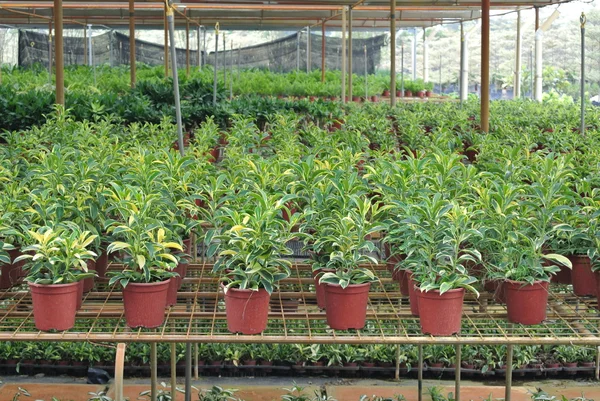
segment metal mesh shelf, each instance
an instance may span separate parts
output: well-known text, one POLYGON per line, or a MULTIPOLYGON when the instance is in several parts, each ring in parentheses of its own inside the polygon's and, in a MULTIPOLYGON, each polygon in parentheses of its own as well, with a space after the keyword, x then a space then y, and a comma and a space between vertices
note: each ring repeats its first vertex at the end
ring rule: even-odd
POLYGON ((596 299, 576 297, 563 287, 553 286, 549 297, 548 318, 542 325, 526 326, 507 323, 505 306, 494 303, 492 294, 482 293, 480 297, 467 296, 464 303, 461 334, 449 337, 434 337, 421 334, 418 318, 411 316, 407 297, 402 296, 383 265, 373 266, 381 280, 371 286, 365 329, 360 330, 338 331, 329 329, 324 311, 318 310, 309 265, 294 263, 292 276, 282 282, 280 290, 272 295, 268 327, 263 334, 251 336, 228 333, 223 296, 218 284, 218 278, 211 273, 212 264, 190 264, 183 286, 178 295, 178 304, 166 310, 165 324, 157 329, 130 329, 125 324, 120 287, 107 287, 106 281, 97 284, 95 291, 86 295, 81 309, 77 314, 75 329, 64 332, 41 332, 36 330, 33 321, 30 294, 25 285, 0 293, 0 340, 26 341, 96 341, 119 342, 204 342, 269 343, 400 343, 420 344, 435 343, 460 344, 478 343, 499 344, 579 344, 600 345, 599 316, 596 299))

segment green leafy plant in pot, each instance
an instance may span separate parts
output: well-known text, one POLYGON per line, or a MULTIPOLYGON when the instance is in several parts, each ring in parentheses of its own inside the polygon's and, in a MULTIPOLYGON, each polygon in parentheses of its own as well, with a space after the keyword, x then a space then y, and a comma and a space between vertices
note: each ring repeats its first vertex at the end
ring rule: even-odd
POLYGON ((268 195, 262 190, 257 188, 247 192, 244 197, 249 203, 245 205, 222 206, 216 217, 221 226, 207 232, 205 242, 208 247, 208 257, 219 255, 212 271, 222 274, 228 330, 235 333, 250 334, 259 334, 267 328, 270 294, 278 287, 278 282, 290 275, 291 262, 283 257, 292 253, 285 243, 300 234, 290 232, 300 217, 299 213, 292 215, 289 222, 281 218, 281 212, 286 203, 294 199, 294 195, 268 195))
POLYGON ((88 272, 87 261, 97 257, 95 253, 87 248, 94 240, 96 236, 86 231, 82 231, 73 223, 64 223, 53 228, 45 226, 27 233, 33 243, 23 249, 24 254, 16 258, 15 262, 25 261, 24 268, 27 272, 26 280, 29 285, 32 295, 34 319, 36 328, 43 331, 56 330, 62 331, 72 328, 75 322, 75 316, 78 304, 81 300, 82 286, 82 280, 94 276, 93 272, 88 272))
POLYGON ((314 248, 317 252, 321 249, 332 249, 329 259, 322 269, 331 270, 322 275, 319 282, 325 285, 326 316, 328 325, 335 330, 362 329, 365 324, 369 290, 371 283, 378 280, 372 270, 360 265, 367 264, 377 264, 377 259, 372 255, 375 250, 373 242, 369 240, 371 234, 380 231, 381 227, 374 224, 381 209, 377 205, 373 206, 369 199, 361 199, 357 196, 351 196, 348 200, 348 210, 338 209, 331 210, 329 216, 324 216, 315 234, 314 248))
POLYGON ((439 336, 451 335, 460 332, 463 301, 466 290, 479 295, 473 286, 477 280, 469 274, 465 265, 470 262, 475 263, 481 260, 480 252, 469 246, 472 240, 481 235, 474 227, 473 218, 474 212, 454 202, 443 199, 440 193, 436 193, 433 197, 422 195, 417 196, 414 203, 408 203, 404 206, 405 212, 404 248, 408 256, 400 263, 411 271, 417 297, 421 328, 424 333, 439 336))

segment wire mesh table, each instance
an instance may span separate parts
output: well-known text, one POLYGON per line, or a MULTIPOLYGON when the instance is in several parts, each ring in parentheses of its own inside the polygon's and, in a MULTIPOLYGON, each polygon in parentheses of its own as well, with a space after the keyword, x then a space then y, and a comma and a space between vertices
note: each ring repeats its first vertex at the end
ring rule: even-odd
POLYGON ((118 342, 215 342, 258 343, 348 343, 356 344, 375 343, 402 344, 563 344, 600 345, 600 319, 596 298, 575 297, 563 287, 553 287, 549 297, 547 320, 541 325, 527 326, 507 323, 506 305, 495 304, 492 294, 482 293, 478 299, 473 295, 467 295, 464 302, 461 334, 447 337, 435 337, 421 334, 419 319, 411 315, 407 297, 400 293, 398 284, 392 280, 384 265, 371 266, 381 279, 370 288, 366 327, 361 330, 336 331, 327 327, 325 312, 318 308, 309 264, 294 263, 291 277, 281 282, 280 290, 272 294, 268 328, 261 335, 242 335, 228 332, 222 291, 217 276, 212 273, 212 264, 190 264, 182 289, 178 294, 178 304, 167 309, 164 325, 157 329, 130 329, 125 324, 120 287, 108 287, 105 280, 99 280, 94 291, 85 295, 82 308, 78 311, 75 328, 64 332, 40 332, 34 327, 30 294, 25 285, 0 293, 0 341, 95 341, 118 342))

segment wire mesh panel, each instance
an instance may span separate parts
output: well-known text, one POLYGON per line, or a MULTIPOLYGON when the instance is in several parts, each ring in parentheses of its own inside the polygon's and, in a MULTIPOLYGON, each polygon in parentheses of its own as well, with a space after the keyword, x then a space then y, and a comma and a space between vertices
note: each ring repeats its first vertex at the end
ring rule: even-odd
MULTIPOLYGON (((381 280, 372 285, 369 297, 366 326, 360 330, 339 331, 330 329, 326 322, 326 313, 317 307, 313 281, 309 265, 298 263, 293 266, 291 277, 282 281, 280 289, 271 296, 268 328, 260 335, 241 335, 228 332, 223 294, 218 277, 212 274, 212 264, 196 264, 190 265, 176 305, 167 309, 165 324, 157 329, 131 329, 126 327, 120 287, 108 287, 105 280, 99 280, 95 290, 85 296, 82 307, 77 313, 75 328, 65 332, 39 332, 34 327, 30 294, 26 286, 16 287, 0 294, 0 340, 79 341, 164 342, 311 343, 400 343, 423 344, 431 343, 546 344, 600 344, 598 307, 595 299, 577 297, 556 286, 550 294, 547 320, 540 325, 528 326, 507 323, 505 306, 494 303, 492 294, 483 293, 478 299, 471 295, 466 297, 463 309, 461 334, 447 337, 434 337, 421 334, 419 319, 411 315, 408 298, 399 292, 398 285, 382 265, 372 266, 381 280)), ((112 265, 110 269, 120 269, 120 265, 112 265)))

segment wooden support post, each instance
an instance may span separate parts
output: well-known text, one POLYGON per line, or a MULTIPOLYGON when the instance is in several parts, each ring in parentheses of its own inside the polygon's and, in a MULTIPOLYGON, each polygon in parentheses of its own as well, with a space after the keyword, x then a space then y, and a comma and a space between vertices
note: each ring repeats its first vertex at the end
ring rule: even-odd
POLYGON ((177 358, 176 347, 176 343, 171 343, 170 354, 170 360, 171 386, 171 394, 176 394, 177 390, 176 389, 177 383, 176 364, 177 358))
POLYGON ((537 32, 540 26, 539 21, 539 6, 534 6, 535 16, 535 32, 537 32))
POLYGON ((129 0, 129 46, 130 58, 129 62, 130 66, 130 84, 131 88, 135 88, 136 78, 136 54, 135 31, 135 13, 134 0, 129 0))
POLYGON ((126 345, 125 343, 119 343, 117 346, 115 362, 115 370, 114 389, 114 393, 115 401, 125 401, 123 390, 123 378, 125 357, 126 345))
POLYGON ((456 344, 455 369, 455 393, 454 397, 455 401, 460 401, 460 389, 461 375, 462 353, 462 349, 461 344, 456 344))
POLYGON ((326 30, 326 26, 324 21, 322 24, 322 36, 321 63, 321 82, 325 83, 326 58, 326 35, 325 37, 326 30))
POLYGON ((151 381, 151 401, 157 401, 157 346, 154 342, 150 344, 150 359, 151 381))
POLYGON ((490 42, 490 0, 482 0, 482 27, 481 60, 481 109, 480 113, 481 129, 482 132, 489 132, 489 90, 490 86, 489 77, 489 64, 490 42))
POLYGON ((507 347, 506 370, 505 375, 506 373, 505 396, 505 401, 511 401, 512 379, 512 372, 513 350, 513 345, 508 343, 507 347))
POLYGON ((353 21, 352 12, 352 8, 348 6, 348 23, 349 21, 348 28, 348 96, 350 100, 352 100, 353 94, 353 65, 352 61, 353 57, 353 44, 352 33, 353 35, 352 29, 353 21))
POLYGON ((200 37, 200 26, 198 26, 197 29, 197 66, 200 67, 201 67, 201 56, 200 37))
POLYGON ((396 104, 396 0, 390 0, 391 13, 390 18, 390 82, 390 103, 393 108, 396 104))
POLYGON ((54 15, 55 37, 55 50, 56 80, 56 104, 65 105, 64 88, 64 59, 63 36, 63 7, 62 0, 54 0, 54 15))
POLYGON ((190 48, 189 27, 189 20, 186 19, 186 76, 189 77, 190 71, 190 48))
POLYGON ((419 343, 418 348, 418 401, 423 401, 422 393, 423 391, 423 345, 419 343))
MULTIPOLYGON (((53 55, 52 34, 52 20, 49 20, 49 24, 48 43, 48 66, 49 82, 50 86, 52 82, 52 75, 53 59, 53 55)), ((0 69, 0 75, 1 73, 1 67, 0 69)), ((0 82, 1 84, 1 80, 0 78, 0 82)))

